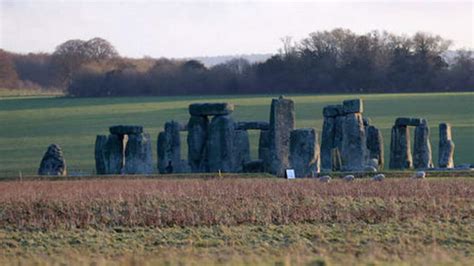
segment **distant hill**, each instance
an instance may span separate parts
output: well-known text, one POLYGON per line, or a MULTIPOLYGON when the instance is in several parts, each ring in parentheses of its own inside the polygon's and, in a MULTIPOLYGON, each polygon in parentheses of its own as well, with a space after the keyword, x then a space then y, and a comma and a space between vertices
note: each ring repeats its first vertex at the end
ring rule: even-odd
POLYGON ((196 57, 190 58, 183 58, 186 59, 192 59, 197 60, 201 62, 207 67, 211 67, 215 65, 220 64, 235 58, 243 58, 249 61, 250 63, 261 62, 265 61, 272 56, 274 55, 272 54, 242 54, 240 55, 233 55, 211 56, 196 57))

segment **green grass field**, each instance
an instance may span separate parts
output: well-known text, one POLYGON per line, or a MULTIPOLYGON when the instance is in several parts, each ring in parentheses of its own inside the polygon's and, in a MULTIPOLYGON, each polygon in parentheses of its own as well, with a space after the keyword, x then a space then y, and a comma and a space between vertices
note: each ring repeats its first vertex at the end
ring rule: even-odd
MULTIPOLYGON (((153 136, 154 157, 156 157, 156 137, 166 121, 171 120, 186 122, 189 117, 187 107, 190 103, 208 101, 227 101, 237 105, 234 114, 235 120, 268 120, 271 99, 277 95, 260 96, 146 97, 111 98, 69 98, 45 96, 11 97, 12 95, 0 96, 0 177, 35 174, 42 156, 49 144, 56 143, 62 146, 67 161, 69 172, 73 174, 94 172, 94 143, 96 134, 107 134, 109 125, 122 124, 137 124, 145 126, 145 130, 153 136)), ((290 95, 296 104, 297 127, 316 127, 320 132, 322 124, 322 109, 324 105, 340 103, 344 99, 360 97, 365 100, 365 116, 370 117, 373 124, 381 128, 384 138, 387 163, 390 140, 390 129, 397 117, 406 116, 427 118, 431 127, 431 139, 434 161, 437 162, 438 130, 438 122, 450 122, 453 126, 453 135, 456 146, 455 163, 474 163, 474 93, 432 93, 430 94, 387 94, 365 95, 290 95)), ((252 154, 255 159, 258 139, 258 132, 251 132, 252 154)))

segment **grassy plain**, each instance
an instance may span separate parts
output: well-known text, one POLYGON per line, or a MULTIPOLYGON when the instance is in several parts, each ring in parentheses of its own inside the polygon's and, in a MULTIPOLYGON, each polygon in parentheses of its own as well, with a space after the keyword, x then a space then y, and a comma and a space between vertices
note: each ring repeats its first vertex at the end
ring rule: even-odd
POLYGON ((167 179, 124 179, 57 181, 0 181, 0 265, 57 264, 109 265, 113 264, 134 265, 211 265, 218 264, 241 265, 356 265, 360 264, 381 265, 471 265, 474 261, 474 180, 461 178, 417 180, 406 179, 390 179, 382 182, 359 180, 349 183, 338 180, 330 183, 322 183, 314 179, 292 181, 269 178, 248 179, 228 178, 195 179, 191 178, 167 179))
MULTIPOLYGON (((271 98, 278 95, 242 96, 140 97, 110 98, 72 98, 44 96, 14 97, 4 97, 0 96, 0 177, 35 174, 42 156, 49 144, 56 143, 63 147, 70 174, 90 174, 94 172, 94 143, 96 134, 107 134, 109 125, 122 124, 141 124, 152 135, 155 148, 157 135, 167 120, 187 121, 189 117, 187 107, 190 103, 206 101, 227 101, 237 105, 234 114, 235 120, 268 120, 271 98)), ((340 103, 344 99, 359 97, 365 99, 365 115, 371 118, 373 124, 381 128, 385 141, 386 157, 387 161, 390 141, 390 129, 396 117, 405 116, 428 118, 430 126, 434 160, 437 161, 438 122, 450 122, 453 126, 453 135, 456 146, 455 159, 456 163, 474 163, 474 93, 430 93, 428 94, 384 94, 362 95, 290 95, 296 104, 297 127, 314 127, 321 130, 322 124, 322 109, 324 105, 340 103)), ((252 155, 255 159, 258 139, 258 132, 251 132, 252 155)), ((186 151, 183 146, 183 158, 186 151)), ((182 137, 185 144, 184 132, 182 137)))

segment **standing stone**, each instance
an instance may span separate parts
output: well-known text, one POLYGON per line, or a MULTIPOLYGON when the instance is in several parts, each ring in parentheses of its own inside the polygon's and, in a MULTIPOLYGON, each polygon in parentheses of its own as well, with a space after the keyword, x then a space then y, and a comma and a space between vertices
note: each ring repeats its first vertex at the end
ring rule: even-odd
POLYGON ((333 148, 331 152, 332 167, 332 171, 340 171, 342 168, 342 161, 339 149, 337 148, 333 148))
POLYGON ((270 171, 266 168, 270 163, 270 158, 271 160, 270 151, 270 146, 269 148, 270 142, 270 138, 269 140, 270 135, 269 130, 261 130, 260 133, 259 139, 258 154, 258 158, 263 161, 263 165, 264 171, 270 171))
POLYGON ((51 144, 48 148, 43 157, 38 170, 38 175, 62 176, 67 175, 66 163, 64 158, 63 153, 59 145, 55 144, 51 144))
POLYGON ((302 129, 296 129, 291 131, 290 138, 290 152, 289 159, 291 167, 295 170, 296 177, 312 177, 319 172, 319 147, 317 139, 317 134, 314 129, 310 128, 306 128, 302 129))
POLYGON ((191 117, 188 123, 188 134, 187 138, 188 150, 188 161, 190 165, 192 172, 206 172, 208 169, 207 162, 206 147, 206 143, 208 135, 209 119, 205 116, 191 116, 191 117))
POLYGON ((106 174, 120 174, 122 173, 124 158, 124 151, 123 136, 112 134, 108 136, 104 151, 105 163, 106 174))
POLYGON ((321 168, 325 170, 331 170, 332 168, 332 160, 331 153, 333 149, 334 145, 335 129, 335 125, 336 118, 334 117, 324 117, 324 119, 321 140, 321 168))
POLYGON ((281 177, 285 176, 285 171, 289 166, 289 146, 290 132, 295 128, 295 116, 294 103, 292 100, 281 97, 278 99, 273 99, 271 104, 269 138, 270 155, 271 157, 269 165, 266 167, 270 173, 281 177))
POLYGON ((384 165, 384 147, 383 138, 380 130, 374 126, 370 125, 366 127, 367 141, 367 146, 369 154, 369 156, 368 154, 369 160, 376 159, 378 163, 377 162, 377 167, 379 170, 383 169, 384 165))
POLYGON ((250 147, 249 136, 247 130, 235 130, 234 135, 234 149, 233 153, 234 157, 234 167, 233 172, 242 172, 244 166, 246 162, 250 161, 250 147))
POLYGON ((433 168, 432 156, 431 149, 429 128, 425 119, 420 125, 416 126, 415 130, 414 143, 413 164, 416 169, 422 169, 433 168))
POLYGON ((338 148, 340 152, 341 150, 342 152, 343 140, 343 127, 345 123, 345 116, 337 116, 335 119, 334 139, 334 144, 333 148, 338 148))
POLYGON ((153 171, 153 164, 151 142, 150 136, 146 132, 141 134, 132 134, 128 135, 128 140, 125 151, 125 174, 151 174, 153 171))
POLYGON ((342 162, 342 171, 348 171, 361 170, 364 168, 366 161, 366 152, 367 148, 366 141, 366 137, 361 113, 350 113, 345 116, 344 123, 342 129, 342 135, 343 133, 342 142, 341 156, 342 162))
POLYGON ((209 129, 207 145, 207 158, 210 172, 216 172, 220 171, 225 172, 231 172, 234 168, 234 162, 233 153, 234 149, 235 127, 232 117, 228 115, 222 116, 215 116, 212 120, 209 126, 209 129))
POLYGON ((107 136, 103 135, 97 135, 95 145, 95 156, 96 174, 100 175, 107 174, 105 152, 107 141, 107 136))
POLYGON ((452 139, 451 126, 449 123, 440 123, 439 126, 439 156, 438 163, 440 168, 454 168, 454 160, 453 158, 455 145, 452 139))
POLYGON ((410 143, 410 135, 409 130, 407 126, 401 126, 393 125, 391 134, 390 157, 389 169, 407 169, 412 168, 413 164, 412 159, 410 143))
POLYGON ((157 144, 158 162, 158 168, 160 173, 177 173, 181 172, 181 150, 180 133, 181 125, 175 121, 165 122, 165 128, 164 132, 160 132, 158 138, 157 144))

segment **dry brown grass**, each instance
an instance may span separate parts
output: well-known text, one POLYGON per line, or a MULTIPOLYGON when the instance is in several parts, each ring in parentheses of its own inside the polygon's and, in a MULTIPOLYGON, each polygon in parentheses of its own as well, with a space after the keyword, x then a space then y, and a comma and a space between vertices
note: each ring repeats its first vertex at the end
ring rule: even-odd
POLYGON ((381 183, 363 179, 352 183, 337 181, 326 184, 310 179, 293 181, 270 179, 220 179, 202 180, 198 179, 168 180, 137 179, 132 180, 49 181, 0 182, 0 227, 21 229, 30 228, 40 229, 63 228, 99 228, 121 226, 125 227, 146 226, 156 227, 218 225, 230 226, 243 224, 256 225, 307 223, 361 223, 374 224, 386 222, 431 221, 466 223, 474 223, 474 180, 464 179, 439 179, 419 181, 403 179, 386 180, 381 183))

